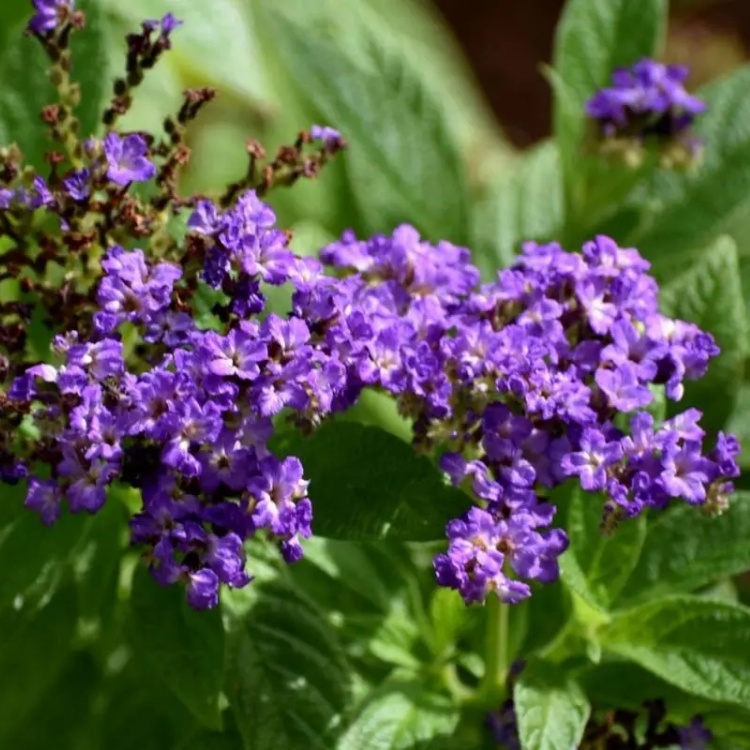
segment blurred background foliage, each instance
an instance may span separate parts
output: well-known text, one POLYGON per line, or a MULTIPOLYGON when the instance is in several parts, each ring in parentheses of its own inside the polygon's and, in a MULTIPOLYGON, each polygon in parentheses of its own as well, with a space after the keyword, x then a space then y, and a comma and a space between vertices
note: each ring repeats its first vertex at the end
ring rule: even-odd
MULTIPOLYGON (((188 86, 207 85, 217 88, 220 96, 191 129, 189 140, 194 156, 183 189, 211 192, 241 175, 245 165, 244 145, 249 137, 260 139, 270 151, 294 138, 297 130, 317 121, 338 127, 351 142, 349 154, 327 169, 320 180, 275 193, 271 199, 283 225, 294 230, 297 250, 310 251, 348 227, 362 233, 389 231, 401 220, 416 224, 428 238, 470 244, 485 274, 509 261, 520 240, 561 235, 564 210, 555 148, 548 141, 552 118, 552 95, 543 69, 552 59, 554 31, 564 4, 562 0, 537 0, 533 3, 439 0, 217 0, 208 6, 200 0, 95 0, 103 7, 110 43, 109 64, 113 75, 121 64, 125 33, 145 18, 173 11, 187 22, 174 39, 174 51, 148 76, 123 127, 153 129, 179 104, 181 90, 188 86)), ((679 0, 673 2, 664 59, 690 64, 693 89, 742 64, 750 34, 750 7, 741 0, 679 0)))

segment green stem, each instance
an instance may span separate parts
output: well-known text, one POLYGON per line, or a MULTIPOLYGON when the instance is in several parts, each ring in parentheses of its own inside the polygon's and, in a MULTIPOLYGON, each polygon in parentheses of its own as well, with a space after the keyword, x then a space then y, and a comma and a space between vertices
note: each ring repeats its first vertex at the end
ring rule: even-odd
POLYGON ((488 616, 487 622, 485 672, 482 682, 479 687, 478 700, 489 708, 493 707, 501 702, 504 696, 509 657, 508 649, 509 625, 509 607, 494 596, 489 599, 487 606, 488 616))

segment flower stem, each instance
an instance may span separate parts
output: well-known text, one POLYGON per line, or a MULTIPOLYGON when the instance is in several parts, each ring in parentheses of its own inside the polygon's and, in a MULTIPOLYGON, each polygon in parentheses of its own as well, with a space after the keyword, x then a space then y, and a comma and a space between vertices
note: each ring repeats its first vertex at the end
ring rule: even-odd
POLYGON ((488 708, 494 707, 501 702, 504 696, 509 656, 508 652, 509 606, 502 603, 497 597, 490 597, 487 606, 487 622, 485 660, 485 673, 478 692, 478 701, 488 708))

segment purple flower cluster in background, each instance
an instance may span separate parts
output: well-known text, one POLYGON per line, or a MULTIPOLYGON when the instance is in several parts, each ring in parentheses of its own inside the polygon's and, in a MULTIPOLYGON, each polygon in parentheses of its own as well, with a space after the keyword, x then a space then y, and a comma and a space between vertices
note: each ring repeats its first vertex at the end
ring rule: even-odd
POLYGON ((600 89, 586 104, 586 115, 598 123, 602 136, 606 139, 618 139, 633 140, 639 143, 651 139, 668 144, 680 143, 692 153, 696 152, 702 142, 689 134, 696 115, 705 111, 706 103, 687 92, 684 83, 688 75, 688 69, 682 66, 668 65, 648 59, 642 59, 630 68, 622 68, 615 70, 612 76, 612 86, 600 89))

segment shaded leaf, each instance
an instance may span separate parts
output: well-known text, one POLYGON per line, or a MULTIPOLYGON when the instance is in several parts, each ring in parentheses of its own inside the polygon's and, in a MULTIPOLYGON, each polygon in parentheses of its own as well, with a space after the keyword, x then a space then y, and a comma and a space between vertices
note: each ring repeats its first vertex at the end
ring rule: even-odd
POLYGON ((609 536, 600 531, 604 503, 599 495, 585 492, 576 486, 569 503, 567 521, 567 528, 570 539, 570 547, 561 559, 563 581, 589 604, 601 610, 607 610, 626 583, 637 562, 646 534, 646 522, 645 517, 624 520, 609 536))
POLYGON ((750 609, 723 602, 688 596, 675 596, 627 610, 615 618, 610 627, 601 632, 602 643, 607 650, 631 660, 668 682, 696 696, 746 707, 750 702, 750 609))
POLYGON ((260 750, 282 747, 286 750, 330 750, 335 731, 349 698, 350 680, 345 660, 335 632, 317 608, 290 588, 280 584, 260 585, 254 595, 254 603, 245 616, 233 617, 227 692, 245 747, 260 750))
POLYGON ((59 589, 43 607, 37 611, 21 610, 5 611, 0 618, 0 630, 4 634, 0 646, 0 669, 5 677, 0 683, 0 739, 19 727, 25 722, 33 720, 35 707, 46 691, 55 683, 68 658, 77 620, 76 593, 74 586, 67 585, 59 589))
POLYGON ((134 640, 137 651, 150 666, 155 677, 161 679, 200 722, 211 729, 219 729, 221 724, 218 702, 224 675, 224 632, 219 609, 198 612, 191 609, 187 604, 183 587, 179 585, 162 587, 153 580, 144 566, 139 564, 134 575, 130 602, 134 640))
POLYGON ((620 598, 618 607, 683 591, 693 591, 721 577, 738 574, 750 569, 750 494, 738 493, 732 500, 729 510, 717 518, 705 517, 697 508, 684 504, 670 509, 649 525, 639 560, 620 598))
POLYGON ((379 428, 339 421, 325 424, 308 438, 290 430, 275 438, 272 445, 275 452, 299 457, 304 465, 306 478, 310 480, 309 494, 313 504, 313 531, 318 536, 354 540, 377 540, 428 541, 442 538, 447 521, 461 514, 468 508, 468 498, 460 491, 445 484, 439 471, 427 458, 417 456, 409 445, 379 428))

